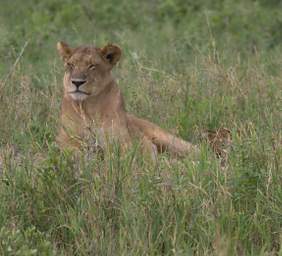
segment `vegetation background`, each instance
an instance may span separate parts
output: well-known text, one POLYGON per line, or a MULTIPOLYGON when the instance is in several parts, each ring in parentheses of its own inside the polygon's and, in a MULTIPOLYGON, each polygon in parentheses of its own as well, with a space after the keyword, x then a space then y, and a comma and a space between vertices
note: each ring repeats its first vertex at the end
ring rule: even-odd
POLYGON ((0 255, 242 255, 282 255, 282 128, 282 50, 282 2, 278 0, 196 0, 156 0, 152 1, 122 0, 44 0, 1 0, 0 17, 0 144, 1 148, 0 187, 0 255), (114 71, 125 96, 128 110, 149 119, 189 140, 201 145, 201 155, 197 161, 188 158, 172 162, 167 155, 160 156, 158 166, 151 166, 138 155, 138 164, 131 162, 134 152, 125 159, 120 159, 117 150, 107 162, 94 158, 76 163, 70 153, 59 151, 54 142, 62 92, 63 65, 57 55, 55 45, 58 40, 65 40, 74 46, 89 43, 102 46, 108 42, 115 42, 123 48, 123 59, 114 71), (217 129, 224 126, 232 131, 232 147, 226 167, 222 169, 201 135, 208 129, 217 129))

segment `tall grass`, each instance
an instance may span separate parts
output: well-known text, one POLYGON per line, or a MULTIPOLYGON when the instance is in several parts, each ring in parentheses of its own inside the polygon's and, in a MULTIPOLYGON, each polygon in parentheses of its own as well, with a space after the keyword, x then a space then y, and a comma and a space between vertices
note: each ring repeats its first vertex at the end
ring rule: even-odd
POLYGON ((73 0, 40 2, 35 0, 19 1, 1 3, 0 30, 0 76, 0 146, 0 255, 282 255, 282 172, 282 115, 281 35, 280 30, 281 16, 280 1, 214 1, 212 5, 204 1, 155 1, 142 3, 138 1, 83 1, 79 4, 73 0), (188 158, 176 160, 165 154, 160 156, 157 166, 150 164, 134 149, 123 158, 115 147, 102 160, 97 156, 84 152, 80 159, 68 152, 60 152, 54 141, 57 129, 62 91, 63 66, 55 51, 55 42, 63 39, 74 45, 92 43, 101 46, 109 41, 119 44, 123 50, 123 59, 114 72, 125 97, 127 110, 152 121, 182 137, 200 145, 201 151, 199 159, 188 158), (225 127, 232 131, 232 146, 226 167, 222 167, 201 135, 208 129, 214 129, 225 127), (20 53, 25 42, 29 42, 21 57, 20 53))

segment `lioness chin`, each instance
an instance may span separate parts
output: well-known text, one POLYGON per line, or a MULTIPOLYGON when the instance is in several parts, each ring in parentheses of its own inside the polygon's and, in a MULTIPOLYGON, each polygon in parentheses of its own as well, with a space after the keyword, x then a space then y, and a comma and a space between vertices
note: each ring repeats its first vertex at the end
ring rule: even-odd
POLYGON ((111 73, 112 68, 119 60, 121 56, 121 50, 117 45, 109 44, 102 48, 98 48, 94 46, 82 46, 75 48, 69 47, 67 43, 61 42, 57 42, 57 49, 64 62, 65 72, 63 81, 64 87, 64 93, 62 101, 61 114, 61 124, 57 138, 57 141, 61 148, 81 148, 83 144, 91 141, 95 142, 91 144, 97 146, 102 150, 106 150, 108 145, 114 142, 118 142, 123 150, 131 146, 133 141, 138 140, 144 153, 148 154, 155 158, 157 153, 167 150, 176 155, 184 155, 198 151, 197 147, 165 131, 156 125, 146 120, 138 118, 133 115, 126 112, 122 94, 115 81, 111 73))

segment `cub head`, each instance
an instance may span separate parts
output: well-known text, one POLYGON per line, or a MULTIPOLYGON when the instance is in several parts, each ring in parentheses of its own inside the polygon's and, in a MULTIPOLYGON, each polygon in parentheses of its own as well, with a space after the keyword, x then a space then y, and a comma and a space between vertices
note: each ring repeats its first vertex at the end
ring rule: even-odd
POLYGON ((71 48, 66 42, 57 42, 57 49, 64 62, 65 69, 64 82, 64 89, 65 95, 76 101, 82 101, 88 98, 88 97, 98 95, 113 79, 111 73, 113 66, 119 61, 121 54, 121 49, 117 46, 113 44, 109 44, 102 48, 97 48, 93 46, 82 46, 75 48, 71 48))

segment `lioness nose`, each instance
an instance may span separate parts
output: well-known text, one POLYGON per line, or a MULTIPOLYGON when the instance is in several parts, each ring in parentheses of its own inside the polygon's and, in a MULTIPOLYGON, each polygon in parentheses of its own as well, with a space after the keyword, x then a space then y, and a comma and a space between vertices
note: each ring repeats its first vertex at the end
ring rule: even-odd
POLYGON ((78 79, 72 79, 72 83, 78 88, 86 82, 86 80, 78 79))

